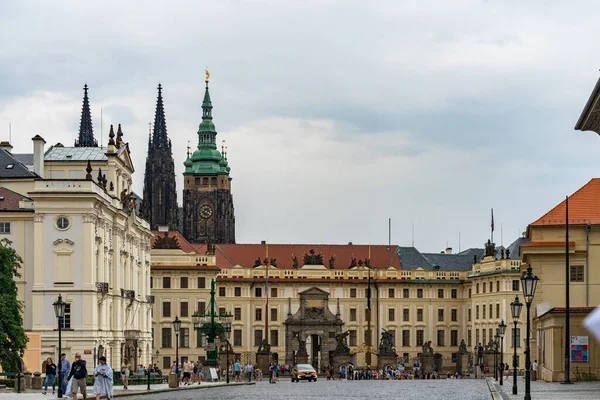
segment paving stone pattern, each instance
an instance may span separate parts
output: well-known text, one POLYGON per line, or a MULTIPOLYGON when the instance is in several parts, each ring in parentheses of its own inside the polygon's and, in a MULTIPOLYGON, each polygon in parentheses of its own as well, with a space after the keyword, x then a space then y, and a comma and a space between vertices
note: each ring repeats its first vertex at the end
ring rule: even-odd
POLYGON ((128 400, 156 400, 161 399, 184 400, 196 400, 200 394, 205 397, 222 400, 258 399, 263 400, 300 399, 367 399, 371 400, 380 399, 439 400, 491 400, 491 395, 485 380, 481 379, 450 380, 382 381, 332 381, 320 380, 316 382, 305 382, 291 383, 288 379, 284 379, 276 384, 270 384, 264 381, 258 382, 253 386, 221 387, 208 390, 201 393, 197 391, 185 391, 143 396, 128 397, 128 400))

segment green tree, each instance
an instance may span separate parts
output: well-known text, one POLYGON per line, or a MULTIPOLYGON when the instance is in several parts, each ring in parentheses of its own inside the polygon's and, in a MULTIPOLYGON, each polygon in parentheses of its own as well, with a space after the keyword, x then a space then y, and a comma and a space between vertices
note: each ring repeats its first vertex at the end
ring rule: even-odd
POLYGON ((20 278, 19 269, 23 260, 11 246, 11 242, 7 239, 2 239, 0 242, 0 308, 1 312, 0 323, 0 364, 4 371, 17 371, 20 360, 22 357, 27 345, 27 338, 24 331, 22 313, 23 304, 18 300, 17 293, 16 278, 20 278))

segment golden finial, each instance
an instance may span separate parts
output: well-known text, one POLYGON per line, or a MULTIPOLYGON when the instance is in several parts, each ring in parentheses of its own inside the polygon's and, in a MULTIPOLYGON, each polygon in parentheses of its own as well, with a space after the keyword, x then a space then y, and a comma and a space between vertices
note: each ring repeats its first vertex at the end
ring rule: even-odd
POLYGON ((205 70, 205 83, 207 83, 208 84, 210 76, 210 74, 208 70, 206 68, 205 70))

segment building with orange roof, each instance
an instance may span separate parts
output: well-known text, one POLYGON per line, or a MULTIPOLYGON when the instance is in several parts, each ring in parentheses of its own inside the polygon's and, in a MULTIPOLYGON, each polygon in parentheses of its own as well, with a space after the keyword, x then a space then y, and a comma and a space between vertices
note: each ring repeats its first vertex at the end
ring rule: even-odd
MULTIPOLYGON (((268 337, 272 352, 277 353, 280 363, 293 364, 299 347, 295 334, 307 340, 308 360, 319 368, 330 365, 329 351, 336 347, 335 334, 339 333, 333 322, 315 328, 306 316, 307 326, 297 325, 297 314, 302 308, 302 297, 307 293, 322 293, 326 296, 328 311, 342 321, 342 331, 348 331, 348 342, 355 365, 366 366, 367 334, 366 299, 369 280, 372 286, 372 351, 377 352, 380 334, 384 329, 392 334, 397 354, 409 366, 427 341, 432 341, 439 370, 455 372, 458 347, 463 339, 470 349, 475 345, 475 337, 505 317, 508 310, 505 300, 516 294, 512 280, 518 273, 519 260, 502 259, 498 250, 498 260, 490 258, 480 263, 484 255, 484 249, 472 249, 453 255, 451 249, 441 253, 422 253, 413 247, 381 245, 255 244, 191 244, 178 232, 158 232, 152 252, 152 292, 155 299, 153 320, 159 367, 168 368, 176 357, 172 322, 176 315, 183 321, 179 352, 182 359, 204 360, 206 341, 200 333, 194 332, 191 317, 194 311, 202 311, 209 301, 209 283, 214 277, 217 282, 217 309, 233 314, 231 345, 233 354, 243 362, 256 362, 255 354, 265 335, 266 323, 268 319, 268 337), (474 302, 502 304, 502 314, 476 319, 470 310, 475 308, 474 302), (473 294, 473 279, 493 279, 495 284, 487 296, 498 296, 493 299, 473 294), (496 263, 505 267, 502 275, 490 277, 486 268, 496 263), (265 309, 268 271, 268 309, 265 309), (495 283, 498 279, 502 280, 502 288, 495 283)), ((373 366, 378 362, 374 355, 373 366)))

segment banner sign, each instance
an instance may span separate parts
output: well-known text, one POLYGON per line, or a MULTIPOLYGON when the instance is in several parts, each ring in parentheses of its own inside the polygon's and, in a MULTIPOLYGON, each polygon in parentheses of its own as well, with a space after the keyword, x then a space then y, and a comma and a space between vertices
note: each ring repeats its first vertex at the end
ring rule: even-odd
POLYGON ((571 362, 589 362, 588 353, 588 336, 571 336, 571 362))

